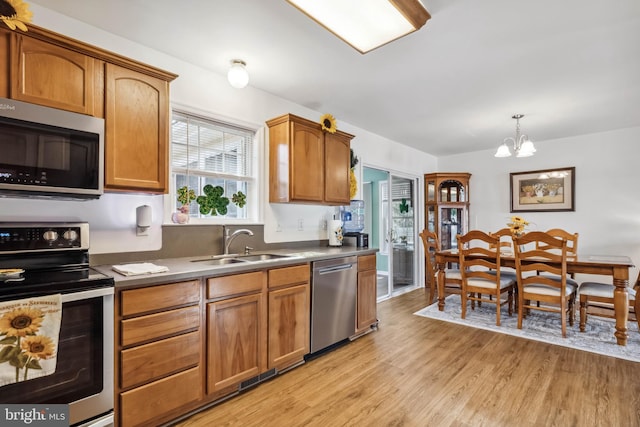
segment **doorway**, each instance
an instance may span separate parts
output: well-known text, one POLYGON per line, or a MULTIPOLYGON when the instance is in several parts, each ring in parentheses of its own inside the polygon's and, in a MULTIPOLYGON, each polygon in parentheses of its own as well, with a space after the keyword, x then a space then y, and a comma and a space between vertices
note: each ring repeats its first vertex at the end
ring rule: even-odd
POLYGON ((376 256, 378 277, 377 296, 378 301, 400 294, 413 289, 417 286, 418 268, 417 257, 418 251, 414 249, 417 241, 417 199, 418 177, 405 176, 385 170, 364 166, 363 171, 363 198, 365 202, 365 232, 369 234, 369 242, 371 247, 378 247, 379 251, 376 256))

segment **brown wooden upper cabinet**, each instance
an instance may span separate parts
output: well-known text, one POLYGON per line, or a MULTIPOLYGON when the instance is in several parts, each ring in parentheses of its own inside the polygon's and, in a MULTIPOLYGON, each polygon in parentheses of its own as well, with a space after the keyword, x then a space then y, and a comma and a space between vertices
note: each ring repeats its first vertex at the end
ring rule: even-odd
POLYGON ((96 75, 98 61, 90 56, 20 34, 16 34, 13 40, 11 62, 11 98, 23 101, 94 116, 94 96, 98 91, 95 85, 100 83, 96 75))
POLYGON ((269 201, 273 203, 305 203, 339 205, 349 205, 350 141, 354 136, 341 131, 334 133, 323 132, 320 124, 291 114, 286 114, 265 122, 269 128, 269 162, 270 168, 269 201))
POLYGON ((164 193, 168 192, 169 108, 169 83, 177 77, 176 75, 30 24, 28 33, 0 29, 0 79, 0 96, 88 115, 105 118, 105 178, 104 187, 106 191, 126 191, 164 193))
POLYGON ((168 188, 169 103, 169 82, 113 64, 106 64, 105 73, 105 189, 139 189, 163 192, 168 188))

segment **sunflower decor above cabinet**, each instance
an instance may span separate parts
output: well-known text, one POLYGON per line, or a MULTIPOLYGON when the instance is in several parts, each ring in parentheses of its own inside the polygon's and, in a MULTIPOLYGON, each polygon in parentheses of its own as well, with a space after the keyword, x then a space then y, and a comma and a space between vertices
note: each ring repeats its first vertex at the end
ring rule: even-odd
POLYGON ((269 203, 299 203, 333 205, 348 205, 350 201, 350 143, 354 136, 338 130, 332 132, 324 131, 321 123, 313 121, 290 114, 286 114, 265 122, 269 128, 269 203))

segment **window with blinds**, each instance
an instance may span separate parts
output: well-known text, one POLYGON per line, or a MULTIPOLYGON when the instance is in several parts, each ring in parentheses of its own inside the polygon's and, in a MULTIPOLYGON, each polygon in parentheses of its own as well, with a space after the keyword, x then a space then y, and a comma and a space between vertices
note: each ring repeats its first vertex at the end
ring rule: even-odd
MULTIPOLYGON (((184 186, 194 190, 198 196, 203 194, 203 187, 208 184, 224 188, 224 196, 231 200, 234 193, 241 191, 247 196, 247 203, 256 198, 252 195, 255 180, 253 172, 253 143, 255 130, 248 129, 178 111, 173 111, 171 129, 171 152, 172 176, 174 180, 174 191, 184 186)), ((247 205, 241 208, 230 202, 227 214, 222 218, 234 218, 243 219, 247 218, 247 205)), ((199 206, 194 200, 190 205, 189 213, 192 218, 203 218, 208 216, 200 213, 199 206)))

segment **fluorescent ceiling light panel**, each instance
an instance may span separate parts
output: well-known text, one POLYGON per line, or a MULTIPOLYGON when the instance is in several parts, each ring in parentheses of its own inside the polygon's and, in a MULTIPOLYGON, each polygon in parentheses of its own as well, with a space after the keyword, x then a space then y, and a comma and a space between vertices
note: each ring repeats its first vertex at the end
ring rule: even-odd
POLYGON ((365 53, 415 31, 423 26, 430 17, 429 14, 419 0, 286 0, 360 52, 365 53))

